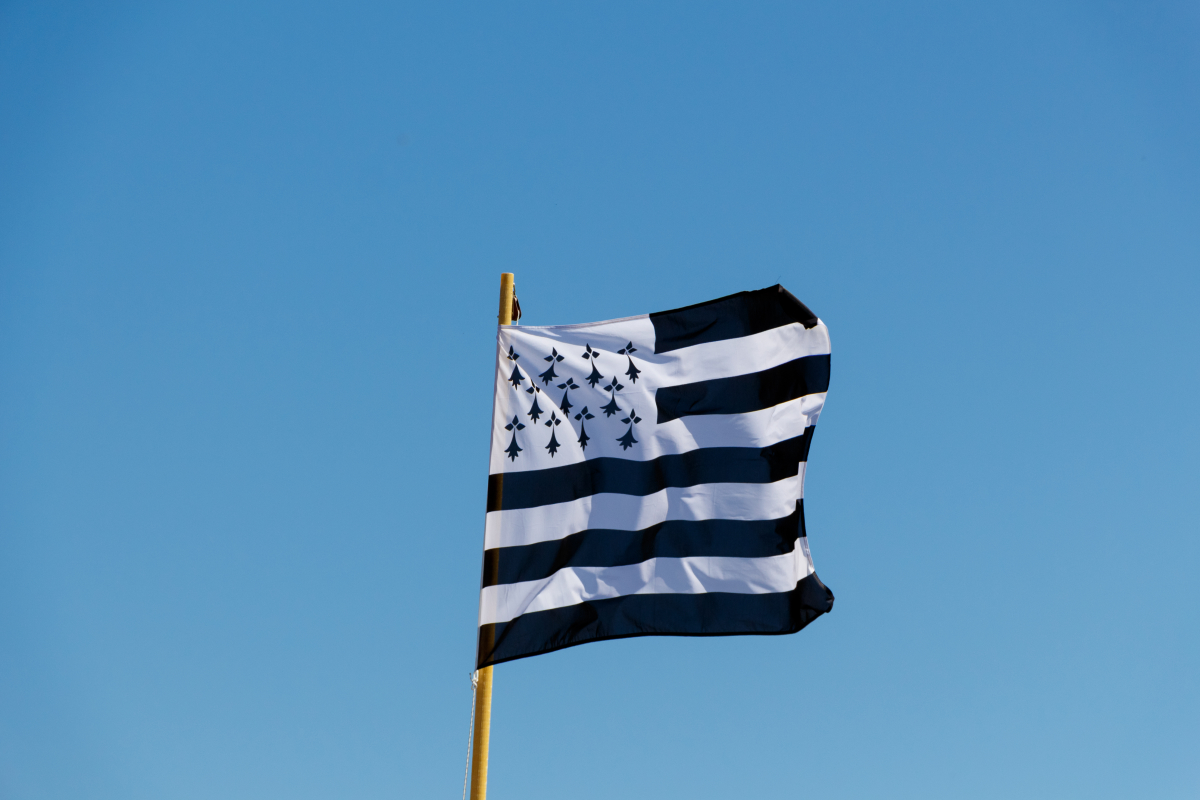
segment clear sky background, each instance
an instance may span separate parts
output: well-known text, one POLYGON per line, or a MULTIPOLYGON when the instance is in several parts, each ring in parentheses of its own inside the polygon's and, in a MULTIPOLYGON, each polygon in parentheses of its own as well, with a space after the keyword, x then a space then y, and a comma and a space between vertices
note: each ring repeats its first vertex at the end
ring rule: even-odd
POLYGON ((469 716, 499 273, 513 271, 528 324, 576 323, 662 310, 781 282, 828 322, 834 345, 832 388, 811 452, 805 511, 816 567, 838 598, 834 611, 794 637, 629 640, 588 645, 496 668, 491 798, 1194 798, 1200 795, 1200 306, 1200 7, 1194 2, 1032 2, 998 3, 177 4, 10 2, 0 7, 0 796, 6 800, 157 800, 460 797, 469 716))

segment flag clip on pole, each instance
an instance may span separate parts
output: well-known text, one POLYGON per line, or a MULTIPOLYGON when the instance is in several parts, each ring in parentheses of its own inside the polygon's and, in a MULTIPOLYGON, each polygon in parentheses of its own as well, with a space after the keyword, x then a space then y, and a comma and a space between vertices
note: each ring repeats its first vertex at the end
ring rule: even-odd
MULTIPOLYGON (((478 670, 477 675, 472 753, 471 765, 471 783, 470 800, 486 800, 488 761, 490 738, 491 701, 493 680, 492 665, 478 670)), ((501 278, 498 321, 501 326, 514 323, 514 313, 519 318, 519 307, 515 298, 513 273, 502 273, 501 278)))

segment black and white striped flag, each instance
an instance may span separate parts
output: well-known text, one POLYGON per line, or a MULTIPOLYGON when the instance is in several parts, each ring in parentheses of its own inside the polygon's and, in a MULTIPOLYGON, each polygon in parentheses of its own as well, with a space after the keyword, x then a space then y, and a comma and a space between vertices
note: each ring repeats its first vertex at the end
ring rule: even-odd
POLYGON ((826 326, 781 285, 666 312, 590 324, 535 327, 500 326, 479 625, 478 667, 599 640, 644 635, 792 634, 832 607, 833 595, 816 576, 805 535, 802 496, 808 449, 830 380, 830 342, 826 326))

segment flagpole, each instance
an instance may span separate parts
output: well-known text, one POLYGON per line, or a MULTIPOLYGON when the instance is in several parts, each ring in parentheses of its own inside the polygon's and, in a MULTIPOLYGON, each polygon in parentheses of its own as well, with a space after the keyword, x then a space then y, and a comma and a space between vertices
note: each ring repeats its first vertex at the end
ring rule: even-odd
MULTIPOLYGON (((471 781, 470 800, 486 800, 488 761, 490 737, 491 704, 493 680, 493 668, 488 666, 478 670, 477 674, 472 754, 471 781)), ((514 295, 514 275, 510 273, 502 273, 501 278, 498 321, 500 325, 508 325, 513 323, 514 295)))

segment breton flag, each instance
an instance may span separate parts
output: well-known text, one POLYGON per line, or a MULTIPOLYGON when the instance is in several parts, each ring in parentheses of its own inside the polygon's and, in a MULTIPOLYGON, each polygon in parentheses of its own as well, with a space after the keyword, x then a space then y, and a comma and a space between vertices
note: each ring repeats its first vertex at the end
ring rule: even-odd
POLYGON ((804 472, 814 427, 825 400, 830 374, 830 340, 826 326, 786 289, 779 285, 666 312, 578 325, 499 327, 477 658, 478 668, 593 641, 644 635, 696 636, 794 633, 833 607, 833 595, 816 575, 806 538, 803 510, 804 472))

